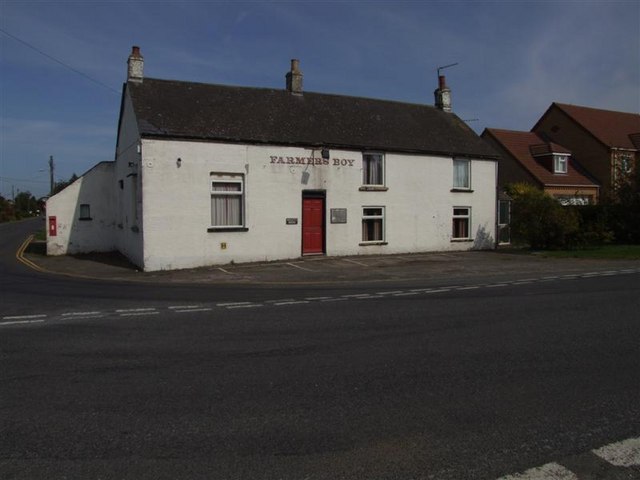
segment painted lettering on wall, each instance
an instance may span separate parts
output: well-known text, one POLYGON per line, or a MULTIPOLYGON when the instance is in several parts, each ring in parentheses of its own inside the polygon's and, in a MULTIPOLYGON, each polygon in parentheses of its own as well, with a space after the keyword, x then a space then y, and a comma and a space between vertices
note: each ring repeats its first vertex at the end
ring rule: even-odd
POLYGON ((349 159, 335 158, 327 159, 319 157, 301 157, 283 156, 270 156, 270 163, 273 164, 302 165, 325 166, 337 166, 352 167, 355 163, 355 159, 349 159))

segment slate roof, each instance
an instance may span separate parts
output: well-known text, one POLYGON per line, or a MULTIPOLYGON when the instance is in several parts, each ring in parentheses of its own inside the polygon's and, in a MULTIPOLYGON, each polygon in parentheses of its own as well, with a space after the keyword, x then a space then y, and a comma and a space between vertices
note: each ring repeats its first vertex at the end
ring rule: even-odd
POLYGON ((533 131, 551 109, 558 108, 586 130, 600 142, 609 147, 614 147, 630 149, 637 149, 637 141, 635 145, 633 140, 634 136, 640 134, 640 114, 598 109, 554 102, 533 128, 533 131))
POLYGON ((554 145, 562 150, 547 147, 547 151, 555 153, 571 153, 567 149, 556 144, 548 144, 538 133, 517 131, 487 128, 485 131, 507 151, 513 159, 528 171, 543 185, 595 187, 599 186, 581 172, 574 159, 570 156, 566 174, 555 174, 533 156, 531 149, 533 146, 536 153, 537 147, 543 144, 554 145))
POLYGON ((497 160, 497 154, 458 117, 431 106, 373 99, 307 92, 297 96, 286 90, 240 87, 145 78, 142 83, 129 82, 126 86, 131 96, 141 136, 180 139, 194 139, 240 143, 286 145, 371 150, 464 156, 497 160))

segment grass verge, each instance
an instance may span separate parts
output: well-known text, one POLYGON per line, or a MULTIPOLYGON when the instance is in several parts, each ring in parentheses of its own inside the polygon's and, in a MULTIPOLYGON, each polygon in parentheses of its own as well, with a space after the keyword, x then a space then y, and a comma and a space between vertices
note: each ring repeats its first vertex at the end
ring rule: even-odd
POLYGON ((640 245, 605 245, 607 246, 591 247, 582 249, 549 251, 539 252, 540 255, 552 258, 573 258, 596 259, 609 259, 614 260, 618 259, 623 260, 640 260, 640 245))

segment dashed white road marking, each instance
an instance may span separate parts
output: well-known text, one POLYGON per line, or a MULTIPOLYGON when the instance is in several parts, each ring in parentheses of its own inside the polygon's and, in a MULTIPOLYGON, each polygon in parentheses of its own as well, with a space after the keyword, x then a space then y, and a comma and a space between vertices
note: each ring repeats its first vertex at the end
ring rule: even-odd
POLYGON ((263 303, 270 304, 276 304, 282 302, 286 302, 295 301, 298 299, 292 298, 285 298, 283 299, 267 300, 263 303))
POLYGON ((224 303, 218 303, 217 306, 221 307, 225 307, 238 306, 251 304, 253 302, 228 302, 224 303))
POLYGON ((175 306, 169 306, 168 309, 173 310, 192 309, 201 307, 201 305, 177 305, 175 306))
POLYGON ((442 289, 438 289, 428 290, 423 293, 428 294, 430 294, 444 292, 448 292, 452 290, 449 288, 444 288, 442 289))
POLYGON ((343 298, 357 298, 368 297, 371 295, 367 293, 365 294, 356 294, 342 295, 343 298))
POLYGON ((496 284, 492 284, 486 285, 486 288, 489 288, 504 287, 509 285, 505 283, 498 283, 496 284))
POLYGON ((0 326, 10 325, 21 324, 25 324, 42 323, 46 321, 42 319, 40 320, 23 320, 0 322, 0 326))
POLYGON ((616 466, 625 467, 640 466, 640 438, 631 438, 626 440, 610 444, 592 451, 596 455, 616 466))
POLYGON ((556 463, 549 463, 539 467, 530 469, 522 473, 501 477, 497 480, 579 480, 575 474, 566 468, 556 463))
POLYGON ((468 286, 466 287, 458 287, 457 290, 467 290, 477 289, 481 288, 478 286, 468 286))
POLYGON ((324 296, 322 297, 306 297, 305 300, 314 301, 323 300, 328 299, 333 297, 324 296))
POLYGON ((246 304, 242 304, 230 305, 225 308, 229 309, 250 308, 262 307, 265 305, 261 304, 248 303, 246 304))
POLYGON ((380 292, 376 292, 377 295, 391 295, 400 293, 404 293, 403 292, 402 290, 399 290, 395 291, 390 291, 380 292))
POLYGON ((154 311, 157 309, 153 307, 151 308, 142 308, 122 309, 118 309, 117 308, 116 313, 130 313, 149 312, 154 311))
POLYGON ((419 295, 421 293, 419 292, 414 292, 408 291, 410 292, 405 292, 393 294, 392 296, 396 297, 407 296, 419 295))
POLYGON ((161 312, 155 310, 151 310, 149 311, 133 312, 125 313, 121 313, 120 316, 123 317, 144 316, 159 315, 160 313, 161 312))
POLYGON ((179 313, 184 313, 199 312, 210 311, 213 309, 208 307, 204 307, 202 308, 197 308, 181 309, 177 309, 173 310, 174 312, 179 313))
POLYGON ((348 301, 348 299, 346 298, 330 298, 326 299, 320 300, 320 302, 331 302, 344 301, 348 301))
POLYGON ((298 301, 288 301, 276 303, 273 305, 280 306, 285 305, 302 304, 306 304, 310 302, 306 300, 300 300, 298 301))
POLYGON ((26 320, 44 318, 48 316, 45 314, 38 314, 36 315, 28 315, 8 316, 3 316, 2 319, 5 320, 26 320))
POLYGON ((66 317, 64 318, 73 317, 88 317, 93 316, 100 315, 103 313, 99 311, 91 311, 89 312, 73 312, 65 313, 61 314, 61 317, 66 317))

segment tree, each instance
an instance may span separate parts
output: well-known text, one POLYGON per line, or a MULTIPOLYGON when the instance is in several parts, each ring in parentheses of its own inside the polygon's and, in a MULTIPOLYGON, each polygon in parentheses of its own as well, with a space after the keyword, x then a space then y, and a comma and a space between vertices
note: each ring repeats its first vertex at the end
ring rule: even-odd
POLYGON ((56 182, 56 183, 53 190, 52 195, 54 195, 62 190, 74 182, 79 178, 74 172, 71 177, 66 181, 56 182))
POLYGON ((18 193, 15 197, 14 204, 16 218, 23 218, 36 215, 38 214, 39 207, 36 198, 28 191, 18 193))
POLYGON ((0 195, 0 223, 15 220, 15 210, 13 205, 14 204, 0 195))

